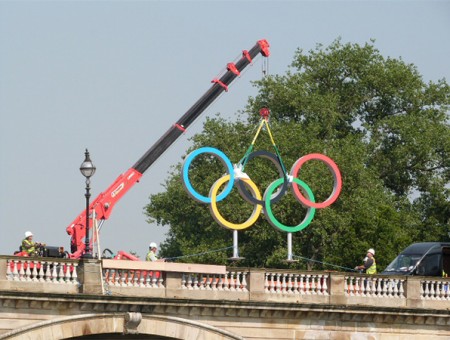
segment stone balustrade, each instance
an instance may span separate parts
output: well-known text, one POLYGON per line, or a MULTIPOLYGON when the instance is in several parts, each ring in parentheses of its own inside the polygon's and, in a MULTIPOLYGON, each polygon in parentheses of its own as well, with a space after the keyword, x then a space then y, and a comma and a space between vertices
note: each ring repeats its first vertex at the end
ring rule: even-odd
POLYGON ((429 300, 443 300, 450 301, 450 281, 447 279, 437 279, 432 278, 426 279, 421 280, 421 286, 420 284, 421 289, 420 294, 422 299, 429 300))
POLYGON ((55 260, 38 259, 23 258, 16 257, 12 259, 7 259, 6 272, 6 278, 11 281, 30 282, 41 282, 61 284, 79 284, 77 274, 78 261, 74 262, 55 260))
POLYGON ((381 298, 405 298, 404 291, 405 279, 396 277, 371 276, 345 275, 344 292, 348 296, 376 297, 381 298))
POLYGON ((0 256, 0 289, 4 291, 22 291, 56 293, 84 294, 179 299, 195 299, 210 300, 279 302, 294 303, 311 303, 333 305, 356 305, 415 308, 450 309, 450 279, 420 277, 369 275, 350 273, 244 268, 235 268, 222 266, 195 264, 109 260, 77 260, 38 258, 25 258, 9 256, 0 256))

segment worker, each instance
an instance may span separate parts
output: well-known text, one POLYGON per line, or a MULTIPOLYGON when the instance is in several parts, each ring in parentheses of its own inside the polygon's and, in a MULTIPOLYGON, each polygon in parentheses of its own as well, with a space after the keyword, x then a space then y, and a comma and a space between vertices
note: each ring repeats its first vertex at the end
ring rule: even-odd
POLYGON ((25 237, 22 241, 21 248, 21 250, 30 256, 37 256, 38 254, 37 249, 38 251, 38 247, 42 246, 41 243, 34 242, 33 240, 33 236, 32 232, 28 231, 26 232, 25 233, 25 237))
POLYGON ((355 266, 355 270, 364 270, 365 273, 370 275, 375 274, 377 273, 376 264, 375 257, 374 259, 375 252, 376 251, 372 248, 367 251, 367 255, 365 259, 363 260, 364 264, 356 267, 355 266))
POLYGON ((154 262, 158 261, 158 262, 162 261, 166 261, 163 259, 159 259, 156 254, 157 254, 157 245, 155 242, 151 242, 149 246, 149 252, 148 252, 146 257, 146 261, 150 261, 154 262))

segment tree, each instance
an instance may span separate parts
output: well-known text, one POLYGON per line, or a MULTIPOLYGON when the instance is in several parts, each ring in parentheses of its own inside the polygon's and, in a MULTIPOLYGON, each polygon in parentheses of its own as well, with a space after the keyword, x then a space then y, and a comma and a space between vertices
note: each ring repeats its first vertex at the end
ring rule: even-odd
MULTIPOLYGON (((268 76, 255 84, 260 92, 255 98, 251 98, 240 120, 230 122, 218 117, 206 121, 203 132, 193 137, 191 151, 203 146, 213 146, 223 151, 235 163, 241 159, 252 140, 260 107, 267 106, 271 109, 270 124, 276 143, 287 169, 301 156, 311 153, 322 153, 332 158, 338 165, 343 176, 343 189, 339 198, 331 207, 318 210, 310 225, 306 229, 293 234, 293 252, 303 260, 296 264, 286 264, 286 233, 275 229, 261 216, 251 228, 239 233, 240 252, 246 257, 239 265, 275 267, 322 268, 318 263, 333 263, 345 268, 353 267, 369 247, 377 249, 377 261, 381 268, 387 265, 400 250, 413 241, 435 240, 440 241, 448 237, 450 209, 450 131, 448 111, 450 100, 450 88, 444 79, 426 84, 415 67, 398 59, 384 58, 372 43, 363 45, 344 44, 338 39, 327 47, 320 46, 305 54, 299 48, 290 69, 283 75, 268 76)), ((166 182, 166 192, 151 196, 146 209, 147 215, 161 225, 170 227, 168 239, 162 246, 164 257, 184 254, 207 253, 190 261, 226 263, 230 251, 206 252, 232 245, 232 232, 219 227, 210 214, 208 205, 199 204, 182 191, 178 164, 166 182)), ((310 161, 302 168, 301 179, 309 185, 318 201, 326 200, 332 189, 333 180, 326 166, 318 161, 310 161)), ((200 157, 190 168, 190 179, 206 196, 211 186, 223 173, 223 165, 209 157, 200 157)), ((274 215, 288 225, 297 225, 307 211, 289 193, 273 207, 274 215)), ((218 206, 225 218, 238 222, 245 221, 253 209, 235 191, 218 206)), ((245 170, 262 191, 279 176, 273 165, 261 159, 254 159, 245 170)), ((254 149, 273 150, 271 140, 266 132, 260 135, 254 149)))

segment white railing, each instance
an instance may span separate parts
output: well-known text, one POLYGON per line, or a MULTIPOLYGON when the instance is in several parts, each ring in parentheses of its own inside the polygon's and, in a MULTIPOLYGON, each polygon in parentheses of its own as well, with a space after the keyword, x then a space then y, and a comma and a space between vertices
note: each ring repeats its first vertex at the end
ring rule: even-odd
POLYGON ((269 294, 288 294, 311 295, 329 295, 329 283, 328 281, 329 277, 328 273, 319 273, 303 274, 291 273, 269 272, 265 272, 265 292, 269 294))
POLYGON ((213 274, 191 273, 182 273, 181 288, 191 290, 206 290, 231 291, 248 292, 247 281, 248 272, 238 271, 230 271, 228 270, 226 274, 213 274))
POLYGON ((162 272, 158 271, 144 270, 126 269, 122 269, 104 268, 102 273, 104 281, 108 286, 121 287, 155 288, 162 289, 164 288, 164 280, 162 272))
POLYGON ((450 300, 450 281, 435 280, 431 279, 429 280, 421 280, 421 289, 420 293, 421 299, 428 300, 450 300))
POLYGON ((30 282, 41 282, 57 284, 79 284, 77 272, 78 263, 73 262, 73 263, 62 262, 55 260, 51 260, 29 259, 25 260, 19 259, 7 259, 6 276, 7 280, 11 281, 30 282))
POLYGON ((344 291, 347 296, 369 297, 388 298, 399 298, 403 299, 406 298, 404 294, 405 290, 405 280, 401 278, 392 278, 369 276, 362 276, 346 275, 344 281, 344 291))

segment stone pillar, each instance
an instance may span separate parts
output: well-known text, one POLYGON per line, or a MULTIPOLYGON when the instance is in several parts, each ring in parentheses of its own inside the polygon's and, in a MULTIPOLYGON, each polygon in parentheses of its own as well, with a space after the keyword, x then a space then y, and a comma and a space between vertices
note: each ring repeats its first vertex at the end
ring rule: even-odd
POLYGON ((103 295, 103 285, 101 271, 102 271, 101 260, 93 259, 81 259, 80 262, 78 276, 81 285, 80 292, 86 294, 90 294, 103 295))
POLYGON ((329 303, 332 304, 346 304, 347 296, 346 298, 344 289, 345 285, 345 273, 330 273, 330 282, 329 287, 330 295, 330 299, 329 303))
POLYGON ((248 288, 249 290, 249 295, 250 301, 261 301, 266 299, 265 289, 264 284, 265 286, 265 270, 263 269, 250 269, 250 275, 248 288))
POLYGON ((407 307, 419 308, 423 306, 423 302, 421 298, 421 279, 420 277, 408 276, 406 282, 406 286, 405 293, 407 300, 406 305, 407 303, 407 307))
POLYGON ((178 296, 181 289, 182 273, 180 272, 168 272, 170 271, 166 272, 166 283, 165 281, 166 286, 165 288, 166 294, 166 298, 174 298, 178 296))
POLYGON ((6 278, 7 266, 7 262, 6 258, 1 258, 0 261, 0 281, 4 281, 8 278, 6 278))

